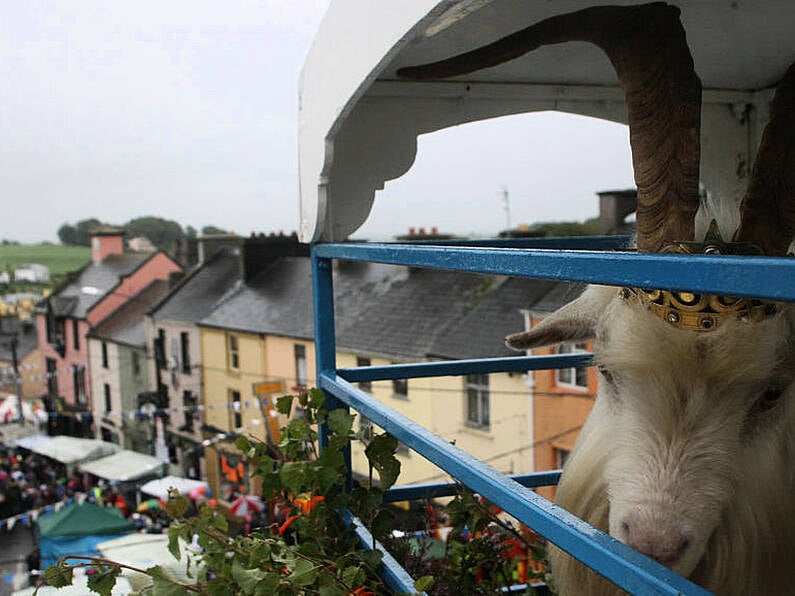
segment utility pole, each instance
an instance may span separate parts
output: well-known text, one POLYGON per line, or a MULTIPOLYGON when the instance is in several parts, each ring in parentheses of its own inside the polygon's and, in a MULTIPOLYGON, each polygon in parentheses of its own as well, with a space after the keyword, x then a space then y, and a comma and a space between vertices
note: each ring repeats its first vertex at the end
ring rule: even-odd
POLYGON ((511 221, 510 204, 509 195, 507 187, 503 186, 501 195, 506 215, 506 229, 509 230, 511 229, 511 221))

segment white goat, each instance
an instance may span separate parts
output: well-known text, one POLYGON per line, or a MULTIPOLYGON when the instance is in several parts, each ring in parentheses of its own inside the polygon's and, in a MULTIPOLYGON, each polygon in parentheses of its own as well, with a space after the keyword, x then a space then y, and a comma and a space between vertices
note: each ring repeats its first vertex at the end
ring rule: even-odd
MULTIPOLYGON (((567 463, 557 497, 560 506, 717 594, 795 594, 795 548, 793 460, 795 453, 795 350, 795 313, 785 306, 774 316, 755 322, 729 321, 708 334, 674 327, 652 314, 643 304, 623 297, 616 288, 592 287, 574 302, 559 310, 530 332, 510 337, 510 344, 517 347, 594 337, 594 352, 601 371, 598 398, 567 463)), ((566 555, 554 550, 551 564, 560 594, 613 594, 617 589, 566 555)))
MULTIPOLYGON (((718 594, 795 594, 795 471, 795 310, 790 305, 727 297, 634 288, 594 287, 531 330, 508 337, 507 344, 519 350, 567 341, 592 340, 601 376, 595 406, 566 465, 557 498, 561 506, 643 553, 718 594)), ((576 40, 592 42, 604 50, 615 67, 626 96, 638 201, 638 250, 649 252, 691 252, 784 255, 795 231, 795 67, 791 67, 779 85, 741 211, 741 224, 730 244, 711 237, 703 244, 692 243, 698 200, 701 89, 676 7, 658 4, 596 7, 548 19, 484 47, 438 63, 402 69, 398 74, 415 78, 448 77, 499 64, 546 44, 576 40)), ((561 594, 613 594, 620 590, 561 551, 552 550, 553 574, 561 594)))

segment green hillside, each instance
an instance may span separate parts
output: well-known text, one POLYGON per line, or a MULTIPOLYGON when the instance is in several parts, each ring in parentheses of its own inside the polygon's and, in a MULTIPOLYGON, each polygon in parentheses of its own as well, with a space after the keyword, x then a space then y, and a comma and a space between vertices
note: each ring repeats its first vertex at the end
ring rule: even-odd
POLYGON ((52 276, 58 276, 79 269, 90 260, 90 247, 39 244, 37 245, 0 245, 0 269, 7 270, 26 263, 35 263, 42 264, 48 267, 52 276))

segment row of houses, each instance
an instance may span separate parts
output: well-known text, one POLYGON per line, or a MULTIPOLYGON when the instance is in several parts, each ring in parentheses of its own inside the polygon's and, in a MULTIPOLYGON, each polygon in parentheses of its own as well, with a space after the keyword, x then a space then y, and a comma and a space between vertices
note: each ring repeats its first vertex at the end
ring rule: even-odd
MULTIPOLYGON (((42 388, 52 415, 53 432, 93 436, 168 459, 182 476, 206 479, 217 494, 248 489, 247 468, 233 444, 238 433, 264 441, 276 441, 281 423, 274 411, 275 398, 315 384, 311 274, 308 247, 286 236, 210 239, 199 248, 201 262, 189 272, 162 252, 147 255, 123 253, 122 233, 106 230, 92 237, 92 261, 45 301, 36 315, 42 363, 42 388)), ((372 263, 338 262, 335 266, 335 302, 339 367, 516 355, 503 345, 504 336, 533 324, 583 290, 579 286, 551 281, 419 269, 372 263)), ((527 374, 498 374, 375 382, 361 386, 381 401, 503 472, 521 473, 558 467, 565 459, 592 404, 596 381, 593 370, 574 369, 527 374)), ((401 447, 402 483, 444 479, 435 465, 401 447)), ((361 449, 353 452, 354 470, 366 471, 361 449)), ((560 347, 565 351, 587 349, 585 345, 560 347)), ((359 419, 359 427, 371 427, 369 420, 359 419)))

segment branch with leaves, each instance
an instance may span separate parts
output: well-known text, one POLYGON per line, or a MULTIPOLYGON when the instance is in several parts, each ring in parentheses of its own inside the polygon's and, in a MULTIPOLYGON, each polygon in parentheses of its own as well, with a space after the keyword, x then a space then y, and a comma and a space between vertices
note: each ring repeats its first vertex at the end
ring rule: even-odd
MULTIPOLYGON (((255 596, 274 595, 363 596, 392 593, 378 573, 383 554, 372 545, 362 545, 353 529, 345 521, 342 512, 349 510, 369 528, 374 541, 395 545, 397 552, 409 550, 391 536, 397 524, 393 510, 383 504, 383 494, 399 479, 400 461, 394 456, 399 442, 388 434, 355 433, 353 427, 355 416, 342 409, 328 411, 324 406, 324 393, 316 388, 297 395, 278 398, 277 411, 288 416, 297 402, 303 415, 289 419, 277 448, 240 436, 235 444, 251 465, 253 479, 257 477, 268 511, 268 524, 245 535, 230 531, 229 512, 218 506, 203 505, 192 517, 190 501, 172 489, 165 508, 172 521, 168 531, 168 549, 177 560, 183 560, 182 543, 190 544, 195 554, 185 558, 186 570, 193 583, 174 581, 160 566, 144 569, 97 557, 65 557, 45 572, 46 581, 55 586, 70 585, 74 567, 88 567, 94 570, 88 581, 88 588, 107 596, 124 570, 147 574, 153 581, 147 593, 170 596, 238 594, 255 596), (366 442, 365 454, 370 468, 367 480, 346 491, 346 450, 356 439, 366 442), (329 428, 328 445, 318 451, 318 426, 324 424, 329 428)), ((503 558, 504 544, 492 536, 486 541, 460 541, 449 547, 450 568, 465 573, 481 568, 480 576, 471 578, 477 594, 510 585, 510 565, 503 558)), ((471 508, 473 497, 464 491, 452 501, 451 518, 460 526, 479 530, 488 517, 486 508, 471 508)), ((445 587, 430 573, 421 573, 414 587, 418 593, 445 594, 445 587)), ((400 561, 411 562, 405 555, 400 561)))

